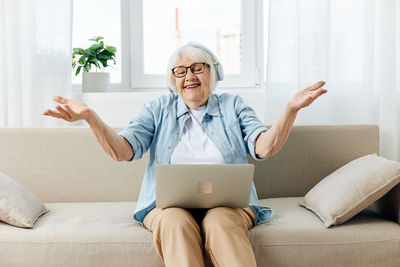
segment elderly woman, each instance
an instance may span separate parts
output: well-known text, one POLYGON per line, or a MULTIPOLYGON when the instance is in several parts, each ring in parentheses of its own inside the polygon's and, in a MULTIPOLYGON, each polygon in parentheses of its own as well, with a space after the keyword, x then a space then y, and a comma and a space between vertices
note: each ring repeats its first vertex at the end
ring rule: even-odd
POLYGON ((255 225, 269 220, 274 212, 270 208, 259 205, 255 188, 253 183, 248 208, 217 207, 210 209, 157 208, 155 204, 155 168, 157 164, 218 164, 247 163, 246 155, 249 154, 257 160, 262 160, 273 156, 281 149, 287 138, 299 110, 311 104, 314 100, 327 91, 321 87, 326 83, 321 81, 297 93, 288 103, 284 111, 274 126, 268 130, 257 118, 254 111, 238 95, 212 93, 218 81, 223 80, 223 69, 214 54, 207 48, 197 43, 190 43, 174 51, 168 64, 167 79, 171 94, 162 96, 144 105, 137 116, 123 129, 117 134, 99 118, 95 112, 82 102, 57 96, 53 99, 65 107, 57 106, 56 111, 46 110, 43 114, 66 120, 70 122, 83 119, 88 123, 105 152, 118 161, 129 161, 139 159, 150 148, 150 160, 147 166, 134 216, 135 220, 153 233, 156 250, 166 266, 204 266, 203 248, 215 266, 256 266, 256 262, 249 239, 248 231, 255 225))

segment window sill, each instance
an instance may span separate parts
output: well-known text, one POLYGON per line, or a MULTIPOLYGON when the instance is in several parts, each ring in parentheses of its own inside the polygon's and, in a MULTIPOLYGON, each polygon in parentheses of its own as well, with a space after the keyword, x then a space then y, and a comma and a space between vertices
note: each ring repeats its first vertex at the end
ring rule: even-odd
MULTIPOLYGON (((146 103, 156 98, 161 95, 166 95, 170 92, 166 89, 147 89, 145 90, 137 90, 134 92, 121 92, 91 93, 73 92, 71 96, 72 98, 83 102, 95 110, 100 116, 105 121, 112 127, 123 127, 134 115, 138 113, 141 107, 146 103)), ((262 88, 238 88, 229 90, 220 88, 215 91, 217 93, 228 93, 237 94, 241 96, 249 106, 253 108, 261 121, 264 121, 265 103, 265 90, 262 88)))

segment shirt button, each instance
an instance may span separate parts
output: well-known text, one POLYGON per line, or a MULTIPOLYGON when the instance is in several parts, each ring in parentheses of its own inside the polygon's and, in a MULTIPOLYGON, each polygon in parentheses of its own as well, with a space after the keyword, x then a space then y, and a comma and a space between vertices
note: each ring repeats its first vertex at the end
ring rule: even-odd
POLYGON ((176 134, 179 135, 179 131, 177 129, 176 134))
POLYGON ((171 149, 171 146, 166 147, 169 149, 167 150, 171 149))

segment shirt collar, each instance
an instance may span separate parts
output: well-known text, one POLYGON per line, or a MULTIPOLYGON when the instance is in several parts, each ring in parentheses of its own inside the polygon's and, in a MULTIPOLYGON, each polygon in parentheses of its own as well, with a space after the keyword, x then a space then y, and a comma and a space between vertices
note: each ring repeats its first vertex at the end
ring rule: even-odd
POLYGON ((207 105, 207 109, 206 113, 210 115, 211 116, 221 116, 219 108, 219 102, 217 97, 215 94, 211 93, 208 100, 207 105))
MULTIPOLYGON (((206 113, 210 115, 211 116, 221 116, 219 109, 219 105, 217 96, 215 94, 211 93, 209 96, 207 103, 207 106, 206 113)), ((188 108, 181 97, 178 94, 177 114, 177 118, 178 118, 190 111, 189 110, 188 108)))
POLYGON ((177 107, 177 118, 178 118, 183 115, 187 113, 188 111, 189 113, 189 110, 185 103, 184 104, 183 100, 180 95, 177 95, 178 100, 177 107))

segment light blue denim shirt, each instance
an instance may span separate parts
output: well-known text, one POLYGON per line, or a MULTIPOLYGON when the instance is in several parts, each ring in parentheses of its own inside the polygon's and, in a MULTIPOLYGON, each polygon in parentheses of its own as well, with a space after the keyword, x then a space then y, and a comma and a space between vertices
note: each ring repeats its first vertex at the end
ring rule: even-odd
MULTIPOLYGON (((118 134, 124 137, 133 148, 134 156, 131 160, 140 159, 150 148, 150 159, 147 166, 134 215, 134 219, 141 224, 147 213, 155 207, 156 191, 155 169, 157 164, 169 164, 172 153, 182 135, 186 120, 190 117, 189 110, 179 95, 174 92, 168 95, 164 95, 144 105, 137 116, 130 121, 118 134)), ((257 160, 263 160, 256 157, 255 152, 255 141, 259 134, 267 129, 256 116, 254 110, 247 105, 240 96, 229 94, 217 94, 211 93, 207 103, 206 113, 203 118, 202 125, 205 132, 218 148, 227 164, 241 164, 248 163, 247 158, 248 153, 257 160)), ((249 205, 255 212, 257 216, 257 224, 265 222, 272 218, 273 212, 272 208, 260 206, 253 181, 249 205)))

